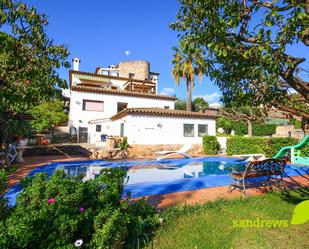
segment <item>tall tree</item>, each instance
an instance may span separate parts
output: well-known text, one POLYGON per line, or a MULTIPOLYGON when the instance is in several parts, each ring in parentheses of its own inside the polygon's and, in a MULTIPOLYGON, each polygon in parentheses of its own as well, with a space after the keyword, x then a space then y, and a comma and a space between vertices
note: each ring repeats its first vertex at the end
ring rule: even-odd
POLYGON ((252 137, 253 133, 253 129, 252 124, 255 121, 263 121, 267 115, 267 111, 261 108, 248 106, 239 106, 241 107, 236 107, 230 108, 226 107, 220 109, 220 115, 222 116, 230 119, 239 121, 243 121, 247 123, 248 131, 248 137, 252 137))
POLYGON ((191 96, 192 87, 194 87, 194 75, 198 75, 200 80, 202 79, 204 63, 203 57, 202 50, 196 47, 191 45, 188 41, 184 40, 180 40, 179 47, 173 47, 174 52, 172 63, 173 67, 172 74, 176 82, 177 87, 181 78, 183 78, 186 82, 186 93, 187 105, 186 111, 192 111, 191 101, 192 103, 191 96))
POLYGON ((206 64, 204 73, 209 76, 221 88, 224 102, 229 105, 252 105, 257 106, 261 104, 273 106, 296 115, 302 116, 304 121, 309 119, 309 82, 305 80, 308 70, 304 68, 305 58, 291 52, 290 46, 302 47, 309 45, 309 0, 301 0, 268 1, 248 0, 233 0, 229 1, 221 0, 216 1, 208 0, 180 0, 181 5, 176 21, 170 26, 180 33, 181 39, 189 40, 192 45, 203 49, 206 64), (291 94, 294 90, 297 94, 291 94))
POLYGON ((0 112, 1 136, 8 144, 7 129, 7 124, 9 119, 13 117, 17 113, 25 113, 34 106, 60 95, 59 87, 65 88, 67 83, 58 76, 57 69, 63 66, 69 68, 69 64, 67 60, 68 52, 65 46, 61 45, 54 45, 51 39, 47 37, 46 30, 48 23, 46 16, 38 13, 34 7, 29 7, 20 1, 2 0, 0 4, 0 112))

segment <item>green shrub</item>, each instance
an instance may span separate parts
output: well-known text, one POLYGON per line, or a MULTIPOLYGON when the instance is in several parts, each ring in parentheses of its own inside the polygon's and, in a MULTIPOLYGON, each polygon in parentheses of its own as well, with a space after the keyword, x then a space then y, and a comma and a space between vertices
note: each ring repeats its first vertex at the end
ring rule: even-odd
POLYGON ((129 246, 134 237, 141 243, 136 234, 136 230, 148 235, 158 223, 158 217, 154 209, 148 205, 140 201, 130 206, 127 201, 121 200, 124 178, 127 172, 123 169, 103 169, 102 174, 95 179, 83 182, 81 177, 72 178, 68 178, 63 171, 56 171, 49 179, 47 174, 39 173, 23 182, 24 190, 17 198, 16 206, 11 210, 7 218, 0 222, 0 242, 1 248, 75 248, 74 244, 78 239, 83 241, 82 248, 117 248, 121 245, 125 244, 129 246))
POLYGON ((269 156, 274 156, 281 148, 285 146, 296 145, 298 142, 298 140, 294 138, 290 138, 289 137, 285 138, 271 138, 267 139, 268 147, 268 151, 264 154, 266 154, 269 156))
POLYGON ((300 154, 303 158, 304 157, 309 157, 309 144, 306 144, 302 149, 301 147, 300 154))
POLYGON ((247 123, 242 121, 231 121, 232 126, 232 130, 234 130, 236 136, 237 135, 244 135, 248 134, 248 130, 247 123))
POLYGON ((269 157, 275 155, 282 147, 297 144, 297 139, 291 138, 272 138, 250 137, 239 137, 235 136, 227 139, 227 153, 228 155, 239 154, 250 154, 259 153, 264 154, 269 157))
POLYGON ((123 150, 127 150, 129 147, 128 140, 127 142, 127 137, 123 137, 120 143, 120 148, 123 150))
POLYGON ((7 185, 7 179, 6 172, 2 169, 0 169, 0 221, 4 219, 6 217, 7 211, 6 205, 6 201, 3 197, 3 194, 6 189, 7 185))
POLYGON ((233 136, 235 137, 228 138, 227 141, 227 153, 228 155, 239 154, 245 154, 262 153, 264 154, 267 149, 268 148, 267 143, 265 138, 253 137, 245 137, 233 136))
POLYGON ((0 197, 1 195, 5 190, 7 185, 7 179, 6 172, 2 169, 0 169, 0 197))
POLYGON ((218 153, 220 149, 220 145, 216 137, 217 136, 204 136, 203 139, 203 147, 205 154, 212 155, 218 154, 218 153))
POLYGON ((265 124, 253 123, 253 136, 264 136, 271 135, 276 133, 276 125, 272 124, 265 124))

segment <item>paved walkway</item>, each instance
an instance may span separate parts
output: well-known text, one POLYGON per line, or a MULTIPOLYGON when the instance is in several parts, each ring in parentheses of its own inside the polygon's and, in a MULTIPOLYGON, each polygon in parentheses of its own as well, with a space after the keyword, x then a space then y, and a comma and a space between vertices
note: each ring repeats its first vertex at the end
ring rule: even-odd
POLYGON ((25 163, 21 163, 15 164, 18 168, 16 171, 11 174, 8 178, 8 187, 10 187, 21 180, 23 178, 27 176, 33 168, 44 165, 51 162, 62 161, 68 161, 85 160, 89 159, 88 157, 78 156, 68 156, 70 157, 62 156, 37 156, 35 157, 25 157, 24 159, 25 163))
MULTIPOLYGON (((228 193, 228 186, 220 186, 222 187, 203 188, 205 189, 187 191, 183 192, 179 192, 168 194, 153 195, 145 198, 147 202, 155 206, 160 209, 166 208, 171 206, 188 204, 187 205, 199 204, 204 203, 208 201, 212 201, 219 198, 231 199, 232 198, 241 197, 244 195, 239 191, 235 189, 232 193, 228 193)), ((39 157, 28 157, 24 158, 25 162, 21 164, 18 164, 18 169, 13 173, 9 176, 8 183, 8 187, 10 187, 16 183, 29 174, 29 173, 33 168, 41 166, 50 162, 65 161, 88 160, 88 157, 78 156, 72 156, 68 157, 62 156, 41 156, 39 157)), ((287 187, 292 188, 309 187, 309 175, 302 175, 304 176, 299 176, 284 178, 285 183, 287 187)), ((265 193, 270 190, 276 190, 276 188, 271 186, 272 187, 265 188, 263 187, 251 188, 247 190, 247 196, 258 195, 265 193)))

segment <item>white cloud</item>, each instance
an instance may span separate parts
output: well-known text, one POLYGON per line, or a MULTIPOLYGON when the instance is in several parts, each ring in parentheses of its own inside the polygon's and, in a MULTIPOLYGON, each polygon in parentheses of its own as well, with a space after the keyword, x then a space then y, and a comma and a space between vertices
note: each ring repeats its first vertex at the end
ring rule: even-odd
POLYGON ((131 52, 130 50, 126 50, 125 53, 126 56, 128 56, 132 53, 131 52))
POLYGON ((175 92, 174 88, 163 88, 161 92, 160 91, 160 95, 170 95, 168 96, 173 95, 175 94, 175 92))
POLYGON ((217 108, 221 108, 222 106, 220 103, 216 102, 208 105, 210 106, 208 107, 217 108))
POLYGON ((207 101, 210 104, 214 103, 219 102, 219 98, 222 96, 217 92, 213 92, 212 94, 198 95, 193 96, 194 99, 198 97, 200 97, 207 101))

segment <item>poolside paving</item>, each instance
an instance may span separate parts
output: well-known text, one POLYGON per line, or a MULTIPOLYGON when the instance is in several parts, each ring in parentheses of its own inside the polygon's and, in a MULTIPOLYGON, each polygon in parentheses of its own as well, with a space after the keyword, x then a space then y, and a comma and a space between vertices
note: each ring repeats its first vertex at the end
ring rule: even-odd
POLYGON ((20 181, 20 180, 28 175, 32 169, 46 164, 51 162, 64 161, 88 160, 90 158, 83 156, 68 156, 61 155, 57 156, 43 156, 25 157, 23 163, 20 163, 14 164, 17 168, 17 170, 10 175, 9 174, 8 181, 8 188, 9 188, 20 181))
MULTIPOLYGON (((228 193, 228 186, 222 186, 218 187, 211 187, 197 190, 193 190, 166 194, 158 194, 145 197, 146 201, 150 204, 153 205, 159 209, 163 209, 169 207, 179 205, 189 205, 200 204, 220 198, 230 199, 231 198, 244 197, 243 193, 237 190, 232 191, 232 193, 228 193)), ((89 160, 89 158, 84 156, 39 156, 35 157, 28 157, 24 158, 25 162, 16 165, 19 168, 8 177, 8 188, 19 182, 20 180, 28 175, 32 169, 46 164, 51 162, 64 161, 72 161, 89 160)), ((303 175, 301 176, 296 176, 283 178, 287 187, 290 188, 309 187, 309 175, 303 175)), ((276 186, 272 186, 268 187, 255 187, 247 190, 247 196, 260 195, 270 190, 276 190, 276 186)))

